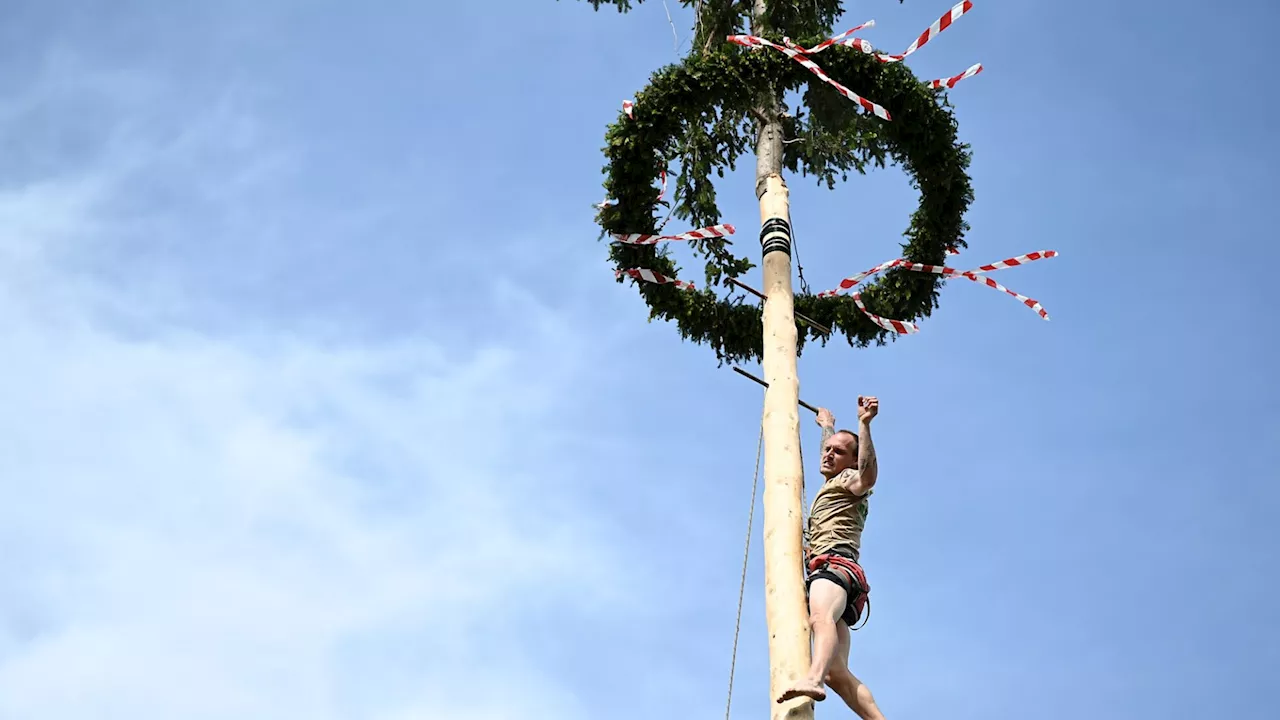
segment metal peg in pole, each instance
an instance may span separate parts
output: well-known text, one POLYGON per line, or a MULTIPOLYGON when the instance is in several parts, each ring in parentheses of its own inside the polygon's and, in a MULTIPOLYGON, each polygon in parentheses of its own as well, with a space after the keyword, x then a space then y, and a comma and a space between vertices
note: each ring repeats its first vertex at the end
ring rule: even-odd
MULTIPOLYGON (((731 367, 736 372, 754 381, 767 389, 769 387, 768 383, 761 379, 747 372, 736 366, 731 367)), ((818 413, 818 409, 802 400, 798 400, 799 405, 807 409, 816 414, 818 413)))
MULTIPOLYGON (((793 315, 797 318, 811 326, 826 337, 830 337, 833 333, 830 329, 823 325, 800 313, 793 310, 793 315)), ((741 282, 734 278, 727 278, 728 282, 756 296, 762 300, 767 300, 767 297, 761 292, 741 282)))

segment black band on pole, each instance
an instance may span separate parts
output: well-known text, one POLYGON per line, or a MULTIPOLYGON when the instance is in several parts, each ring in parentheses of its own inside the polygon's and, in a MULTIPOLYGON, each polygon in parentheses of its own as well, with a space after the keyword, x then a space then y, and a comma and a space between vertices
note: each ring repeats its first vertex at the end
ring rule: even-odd
POLYGON ((781 218, 771 218, 763 223, 760 236, 762 247, 762 256, 768 256, 771 252, 780 251, 790 256, 791 246, 791 231, 789 223, 781 218))

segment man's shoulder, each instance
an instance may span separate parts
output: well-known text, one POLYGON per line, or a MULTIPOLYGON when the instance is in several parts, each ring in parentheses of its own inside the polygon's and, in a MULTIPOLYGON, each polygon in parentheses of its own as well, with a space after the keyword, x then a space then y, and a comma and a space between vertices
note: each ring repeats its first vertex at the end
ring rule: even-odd
MULTIPOLYGON (((849 468, 842 471, 832 478, 833 484, 837 484, 852 493, 853 491, 853 486, 860 478, 859 471, 855 468, 849 468)), ((874 490, 871 487, 856 496, 860 498, 866 500, 874 490)))
POLYGON ((859 479, 859 472, 854 468, 847 468, 832 478, 833 481, 843 486, 847 486, 859 479))
POLYGON ((837 490, 846 486, 857 478, 857 473, 856 469, 850 468, 842 471, 828 478, 824 478, 822 485, 822 489, 837 490))

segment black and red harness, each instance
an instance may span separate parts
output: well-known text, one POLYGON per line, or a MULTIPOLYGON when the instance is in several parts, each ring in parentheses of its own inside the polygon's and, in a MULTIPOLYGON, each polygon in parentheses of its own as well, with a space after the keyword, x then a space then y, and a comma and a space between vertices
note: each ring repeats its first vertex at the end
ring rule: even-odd
MULTIPOLYGON (((847 597, 846 608, 841 619, 853 630, 861 629, 854 626, 862 616, 863 610, 867 610, 866 620, 870 621, 869 594, 870 588, 863 569, 858 563, 840 554, 829 552, 810 558, 807 563, 806 591, 814 579, 824 578, 836 583, 846 591, 847 597)), ((864 620, 862 628, 867 624, 864 620)))

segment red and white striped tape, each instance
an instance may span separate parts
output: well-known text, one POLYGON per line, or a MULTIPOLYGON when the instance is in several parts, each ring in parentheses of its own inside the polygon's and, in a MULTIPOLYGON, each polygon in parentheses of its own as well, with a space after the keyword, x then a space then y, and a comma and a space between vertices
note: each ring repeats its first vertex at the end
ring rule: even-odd
MULTIPOLYGON (((924 45, 935 35, 949 27, 953 22, 972 8, 972 3, 967 0, 956 5, 945 15, 932 25, 901 55, 888 55, 876 53, 872 44, 864 39, 849 36, 858 30, 875 25, 873 20, 835 36, 809 49, 805 49, 796 45, 788 38, 784 38, 785 47, 802 54, 815 54, 835 45, 843 45, 874 56, 882 62, 898 62, 914 52, 924 45)), ((933 80, 926 83, 934 89, 942 87, 953 88, 960 81, 980 73, 983 69, 981 63, 977 63, 959 75, 933 80)))
POLYGON ((850 289, 858 284, 864 279, 869 276, 891 268, 906 261, 901 258, 893 260, 890 260, 862 273, 848 277, 840 281, 838 287, 832 290, 821 292, 816 296, 820 298, 833 296, 837 294, 841 291, 850 289))
POLYGON ((972 9, 973 3, 969 0, 962 0, 929 27, 900 55, 887 55, 881 54, 876 57, 883 62, 897 62, 901 61, 922 47, 934 37, 949 27, 955 21, 972 9))
POLYGON ((1018 266, 1036 260, 1056 257, 1058 252, 1051 250, 1035 252, 1002 261, 971 270, 961 271, 946 267, 902 262, 901 267, 909 270, 939 274, 949 277, 962 277, 988 286, 1006 293, 1016 298, 1043 318, 1049 320, 1047 313, 1039 302, 1008 289, 981 273, 1018 266))
POLYGON ((860 96, 829 77, 816 63, 804 56, 801 51, 776 44, 763 38, 750 35, 735 35, 727 37, 728 41, 750 48, 755 48, 765 46, 774 48, 787 55, 808 69, 847 98, 884 120, 892 120, 887 110, 881 106, 860 96))
POLYGON ((733 234, 736 230, 732 224, 722 224, 699 229, 676 235, 631 234, 625 235, 616 233, 611 235, 615 241, 620 243, 638 245, 651 245, 664 241, 674 241, 708 239, 724 237, 733 234))
MULTIPOLYGON (((1019 266, 1026 263, 1041 259, 1056 257, 1058 253, 1052 250, 1035 252, 985 265, 965 272, 974 273, 982 273, 1019 266)), ((958 252, 953 250, 954 254, 958 254, 958 252)))
POLYGON ((937 88, 944 86, 948 88, 953 88, 959 81, 978 74, 984 69, 981 63, 977 63, 972 66, 962 73, 949 78, 933 80, 929 82, 930 87, 937 88))
POLYGON ((784 38, 784 44, 788 47, 799 51, 805 54, 815 54, 820 52, 833 45, 840 44, 846 38, 859 30, 875 26, 874 18, 858 26, 826 40, 810 49, 805 49, 796 45, 788 38, 784 38))
MULTIPOLYGON (((953 77, 933 80, 926 83, 933 88, 945 87, 952 88, 961 80, 971 77, 982 72, 983 68, 982 63, 977 63, 962 73, 953 77)), ((869 55, 876 55, 874 47, 869 41, 859 38, 840 40, 837 44, 853 48, 869 55)))
POLYGON ((875 54, 873 45, 867 40, 859 38, 850 38, 839 42, 838 44, 856 49, 866 54, 875 54))
POLYGON ((862 302, 860 293, 854 293, 852 297, 860 310, 874 323, 884 329, 902 334, 908 334, 919 332, 918 326, 910 322, 883 318, 870 312, 862 302))
POLYGON ((615 271, 615 278, 619 278, 625 274, 637 280, 641 280, 659 284, 674 284, 678 289, 689 290, 695 290, 696 288, 692 282, 684 281, 669 277, 648 269, 638 268, 628 268, 615 271))
MULTIPOLYGON (((909 262, 902 258, 888 261, 862 273, 848 277, 841 281, 836 289, 822 292, 817 297, 831 297, 843 290, 851 289, 867 277, 894 267, 901 267, 907 270, 940 274, 947 278, 960 277, 985 285, 1015 297, 1045 320, 1049 320, 1047 312, 1038 301, 1008 289, 983 274, 997 270, 1015 267, 1034 261, 1059 256, 1055 250, 1033 252, 969 270, 962 271, 944 266, 936 266, 909 262)), ((861 301, 859 292, 852 296, 860 310, 879 326, 885 329, 905 334, 917 332, 918 328, 913 323, 882 318, 868 311, 861 301)), ((959 254, 954 248, 948 248, 948 254, 959 254)))

